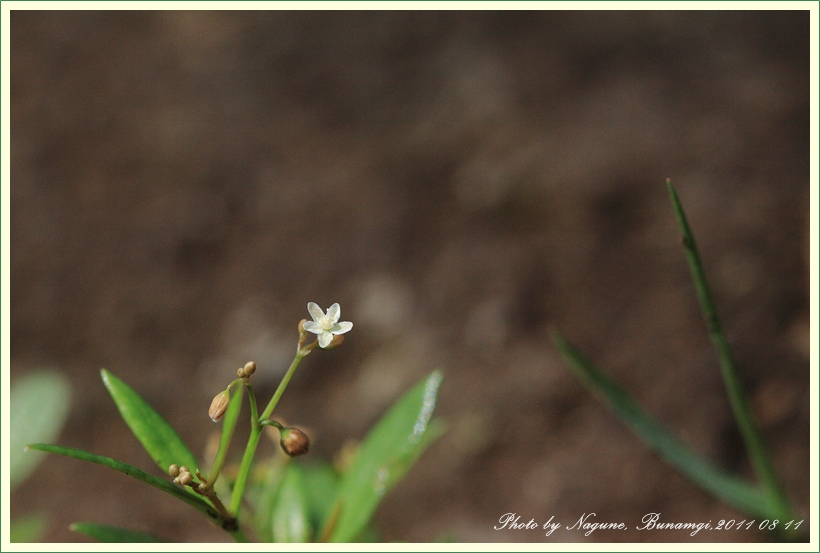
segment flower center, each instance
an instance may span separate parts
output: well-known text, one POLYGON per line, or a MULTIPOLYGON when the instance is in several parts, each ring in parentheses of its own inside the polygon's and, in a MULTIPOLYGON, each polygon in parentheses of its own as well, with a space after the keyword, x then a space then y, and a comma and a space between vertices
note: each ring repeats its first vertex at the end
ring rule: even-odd
POLYGON ((330 331, 333 327, 334 325, 332 319, 326 316, 322 316, 318 322, 322 329, 326 331, 330 331))

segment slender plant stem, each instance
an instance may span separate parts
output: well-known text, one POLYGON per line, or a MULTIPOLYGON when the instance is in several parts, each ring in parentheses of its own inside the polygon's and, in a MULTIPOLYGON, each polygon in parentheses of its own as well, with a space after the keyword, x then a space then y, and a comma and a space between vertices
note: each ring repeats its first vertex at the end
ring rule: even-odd
POLYGON ((226 459, 231 439, 238 421, 238 416, 241 405, 242 388, 240 387, 233 398, 225 415, 218 451, 211 469, 206 486, 207 490, 213 489, 226 459))
POLYGON ((279 386, 261 416, 260 420, 264 420, 269 418, 279 401, 296 369, 304 357, 311 352, 315 343, 298 350, 286 374, 281 381, 279 386))
POLYGON ((298 350, 288 370, 266 408, 261 417, 258 416, 256 401, 250 383, 246 384, 251 408, 251 430, 248 442, 241 463, 231 498, 230 512, 238 519, 239 513, 253 458, 261 436, 262 428, 261 421, 269 418, 281 397, 300 362, 314 347, 307 346, 298 350))
POLYGON ((251 429, 249 438, 241 463, 237 476, 231 498, 230 513, 231 511, 238 520, 242 498, 246 485, 255 451, 258 445, 261 434, 261 428, 258 417, 256 399, 249 381, 246 385, 251 409, 251 429))
POLYGON ((752 462, 773 509, 786 519, 793 516, 784 492, 777 479, 774 468, 760 432, 756 424, 740 380, 736 366, 716 309, 696 245, 695 240, 678 197, 670 180, 667 180, 667 186, 682 235, 688 262, 694 280, 698 298, 707 326, 710 338, 718 354, 722 375, 732 410, 744 440, 752 462))

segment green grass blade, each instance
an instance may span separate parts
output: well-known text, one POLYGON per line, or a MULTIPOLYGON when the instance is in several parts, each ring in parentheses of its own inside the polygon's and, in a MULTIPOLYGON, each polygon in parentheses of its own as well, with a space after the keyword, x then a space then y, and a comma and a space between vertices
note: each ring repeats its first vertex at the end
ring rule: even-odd
POLYGON ((10 484, 12 490, 25 480, 36 468, 42 460, 44 455, 39 453, 23 451, 27 442, 50 442, 56 439, 68 414, 70 399, 70 387, 66 379, 59 372, 52 370, 42 370, 25 375, 17 380, 11 388, 10 397, 10 445, 9 456, 10 484))
POLYGON ((187 493, 181 488, 173 484, 169 481, 163 480, 145 472, 138 468, 115 460, 110 458, 94 454, 78 449, 48 444, 29 444, 26 448, 59 454, 81 460, 98 464, 112 468, 157 488, 190 505, 204 514, 221 527, 226 522, 207 502, 198 496, 187 493))
POLYGON ((149 533, 130 530, 113 526, 109 526, 86 522, 79 522, 71 525, 70 530, 74 531, 103 543, 159 543, 168 542, 171 540, 166 540, 149 533))
POLYGON ((431 418, 442 377, 441 371, 434 371, 398 401, 370 432, 361 445, 355 459, 342 477, 337 503, 342 510, 332 523, 333 527, 329 540, 333 542, 346 542, 356 539, 366 526, 376 508, 384 496, 403 476, 426 447, 443 432, 443 425, 431 418))
POLYGON ((607 377, 593 364, 585 358, 558 333, 553 333, 553 340, 565 359, 576 375, 592 392, 601 397, 630 428, 650 447, 669 463, 704 489, 727 503, 752 516, 764 518, 773 518, 773 509, 768 497, 754 485, 719 470, 706 460, 692 451, 641 409, 626 392, 607 377))
POLYGON ((103 369, 101 371, 103 381, 126 423, 151 457, 165 474, 170 465, 175 464, 188 467, 192 473, 199 467, 195 457, 167 421, 144 401, 133 389, 107 370, 103 369))
POLYGON ((716 350, 721 368, 721 372, 732 410, 742 435, 753 465, 762 483, 779 513, 775 513, 776 518, 793 518, 788 502, 777 478, 761 434, 755 421, 739 376, 728 341, 723 330, 693 235, 681 203, 670 180, 667 180, 667 186, 682 236, 688 262, 693 278, 699 302, 711 340, 716 350))

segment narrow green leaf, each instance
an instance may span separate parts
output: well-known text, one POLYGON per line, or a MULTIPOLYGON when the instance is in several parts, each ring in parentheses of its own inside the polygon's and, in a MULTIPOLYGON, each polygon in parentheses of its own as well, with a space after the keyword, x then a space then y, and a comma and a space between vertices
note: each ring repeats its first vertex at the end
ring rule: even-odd
POLYGON ((366 526, 376 508, 386 493, 402 478, 425 448, 443 432, 443 425, 431 418, 442 377, 441 371, 434 371, 400 399, 370 432, 360 447, 355 459, 342 478, 337 503, 341 509, 339 515, 324 523, 332 525, 329 542, 346 542, 356 539, 366 526))
POLYGON ((188 504, 203 513, 221 527, 230 527, 227 521, 222 517, 204 500, 198 496, 187 493, 181 488, 168 481, 158 478, 135 467, 110 458, 94 454, 78 449, 48 444, 29 444, 27 448, 51 453, 55 453, 85 461, 98 464, 112 468, 153 486, 167 493, 188 504))
POLYGON ((310 540, 312 532, 310 521, 307 490, 306 489, 304 472, 299 464, 295 462, 291 462, 286 465, 282 479, 277 491, 277 495, 272 513, 272 519, 271 523, 274 543, 304 543, 310 540))
POLYGON ((102 525, 88 522, 79 522, 71 525, 70 530, 83 534, 100 542, 107 543, 159 543, 168 542, 171 540, 166 540, 149 533, 137 531, 111 526, 102 525))
POLYGON ((47 525, 47 519, 45 515, 38 513, 22 517, 16 518, 10 522, 9 529, 10 543, 31 543, 41 541, 42 536, 45 532, 47 525))
POLYGON ((67 417, 70 400, 70 387, 68 381, 59 372, 52 370, 41 370, 24 376, 17 380, 11 388, 10 397, 10 452, 9 464, 11 490, 15 488, 31 474, 43 459, 43 454, 33 452, 24 453, 24 445, 29 442, 45 442, 54 441, 59 433, 67 417))
POLYGON ((101 371, 103 381, 126 423, 151 457, 163 472, 167 472, 170 465, 175 464, 188 467, 192 473, 199 467, 195 457, 178 435, 165 419, 145 402, 133 389, 107 370, 103 369, 101 371))
POLYGON ((729 504, 752 516, 771 519, 772 509, 767 497, 754 485, 725 473, 691 450, 640 408, 623 389, 618 386, 556 332, 552 335, 554 342, 578 378, 594 393, 603 399, 627 425, 650 447, 668 462, 704 489, 729 504))
POLYGON ((784 491, 777 477, 769 454, 761 433, 754 417, 727 339, 722 326, 693 234, 678 196, 670 180, 667 180, 667 187, 686 251, 687 260, 693 279, 697 296, 710 338, 716 351, 721 369, 721 373, 733 413, 745 443, 752 464, 777 511, 769 514, 774 518, 785 519, 794 517, 784 491))

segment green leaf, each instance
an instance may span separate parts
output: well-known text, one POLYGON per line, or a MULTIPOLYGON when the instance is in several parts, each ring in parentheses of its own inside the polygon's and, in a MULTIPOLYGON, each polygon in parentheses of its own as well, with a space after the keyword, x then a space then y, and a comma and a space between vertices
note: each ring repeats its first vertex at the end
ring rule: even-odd
POLYGON ((625 391, 607 377, 593 364, 585 358, 558 333, 553 333, 553 340, 565 359, 581 382, 606 402, 632 431, 669 463, 704 489, 729 504, 752 516, 771 519, 771 506, 767 497, 754 485, 725 473, 691 450, 638 406, 625 391))
POLYGON ((193 454, 165 419, 145 402, 134 390, 107 370, 103 369, 101 371, 103 381, 126 423, 151 457, 165 474, 168 470, 170 465, 175 464, 188 467, 193 474, 199 466, 193 454))
POLYGON ((727 339, 722 327, 693 234, 681 203, 671 181, 667 178, 667 186, 681 233, 691 274, 693 278, 698 299, 710 337, 717 354, 730 405, 744 441, 752 464, 767 492, 768 500, 772 505, 773 511, 769 513, 769 518, 790 519, 796 516, 792 511, 784 490, 778 479, 770 456, 754 417, 727 339))
POLYGON ((291 462, 286 465, 281 483, 278 487, 271 518, 271 524, 274 542, 281 543, 304 543, 309 541, 312 533, 308 504, 308 496, 306 488, 304 472, 299 464, 295 462, 291 462))
POLYGON ((55 440, 67 417, 70 400, 70 387, 66 379, 59 372, 52 370, 41 370, 22 377, 15 382, 11 389, 10 398, 10 482, 12 490, 25 480, 36 468, 45 455, 37 453, 24 453, 24 445, 29 442, 46 442, 55 440))
POLYGON ((280 457, 272 457, 267 463, 267 472, 264 480, 257 485, 252 487, 250 500, 254 507, 254 527, 259 542, 273 543, 273 532, 272 523, 273 511, 277 496, 278 487, 281 481, 284 470, 280 457))
POLYGON ((158 537, 149 533, 130 530, 112 526, 109 526, 86 522, 79 522, 71 525, 70 530, 83 534, 100 542, 107 543, 160 543, 170 541, 158 537))
POLYGON ((309 500, 311 521, 314 527, 319 527, 331 515, 338 493, 340 476, 331 464, 324 463, 312 463, 304 465, 306 487, 309 500))
POLYGON ((441 371, 434 371, 399 400, 371 431, 359 448, 354 460, 343 476, 337 502, 340 513, 324 523, 332 525, 332 530, 325 528, 322 535, 330 531, 330 542, 346 542, 356 539, 365 527, 385 494, 402 478, 425 448, 443 432, 443 425, 435 420, 430 420, 435 406, 438 389, 442 379, 441 371))
POLYGON ((11 543, 26 543, 39 542, 47 527, 47 520, 45 515, 39 514, 34 514, 14 519, 9 524, 10 540, 11 543))
POLYGON ((98 464, 112 468, 153 486, 183 501, 203 513, 220 526, 230 530, 232 521, 227 521, 222 517, 204 500, 198 496, 187 493, 181 488, 168 481, 158 478, 135 467, 110 458, 94 454, 78 449, 48 444, 29 444, 26 448, 64 455, 81 460, 98 464))

